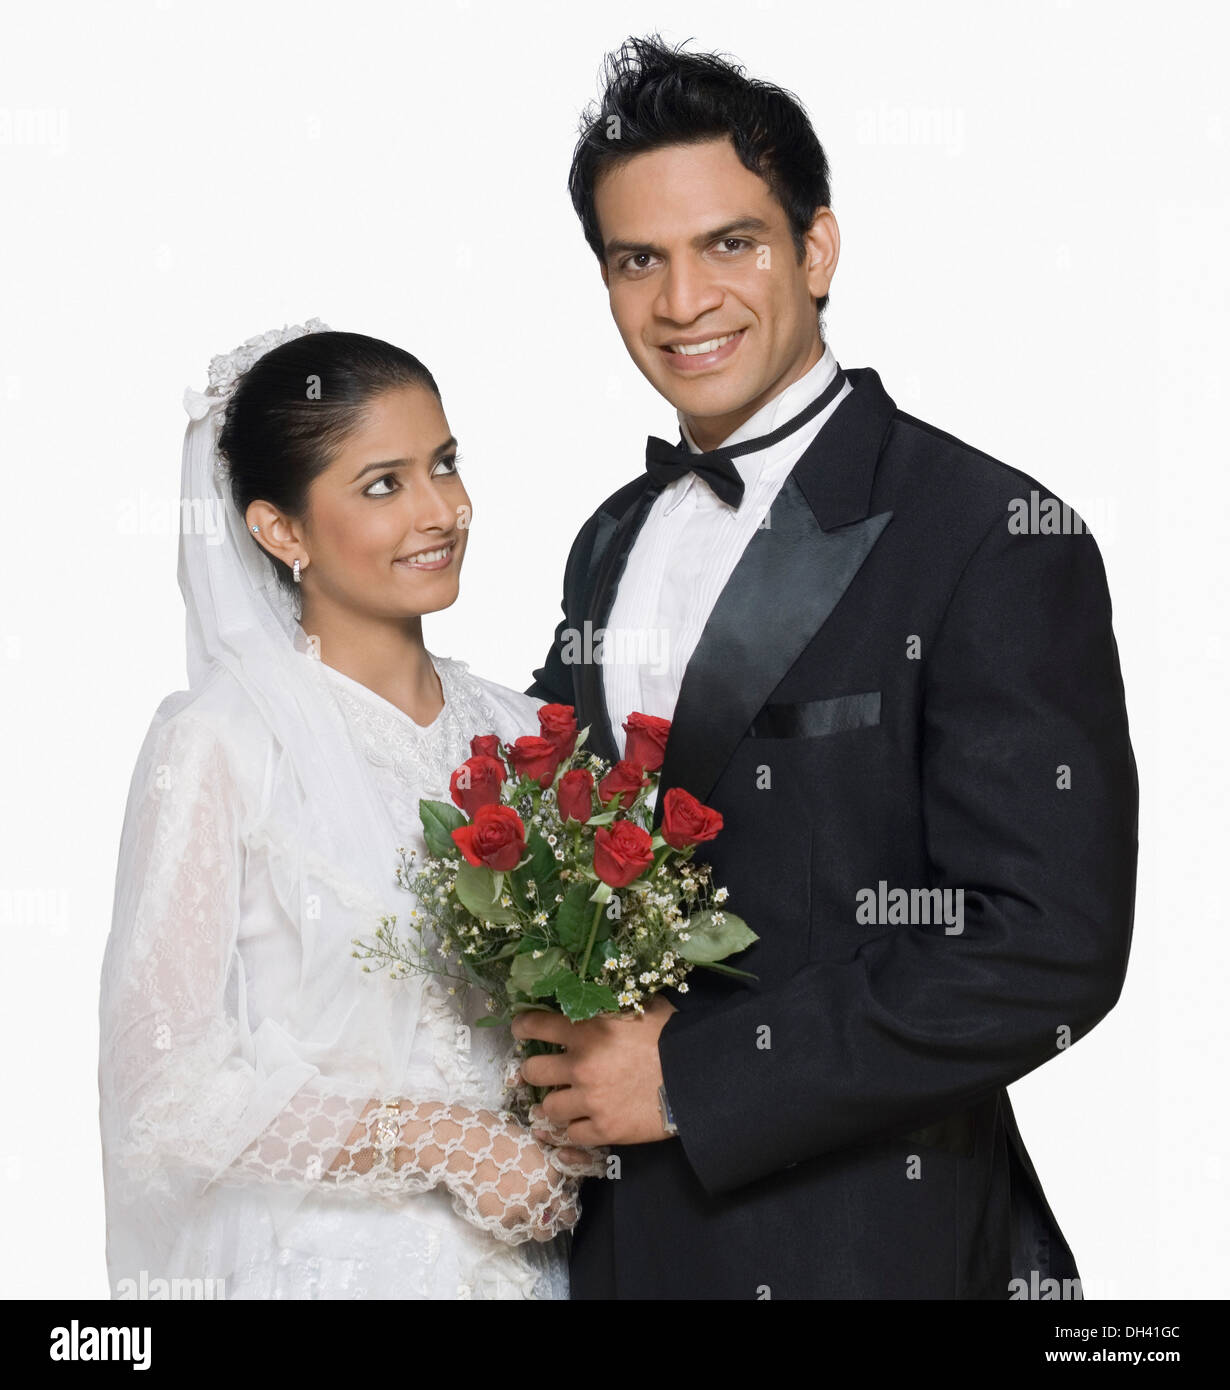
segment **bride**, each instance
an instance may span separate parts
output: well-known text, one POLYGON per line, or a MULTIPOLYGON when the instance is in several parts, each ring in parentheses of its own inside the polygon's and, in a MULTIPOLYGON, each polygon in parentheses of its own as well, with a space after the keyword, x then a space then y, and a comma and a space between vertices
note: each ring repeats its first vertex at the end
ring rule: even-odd
POLYGON ((113 1296, 142 1296, 154 1279, 186 1295, 240 1298, 567 1298, 567 1234, 578 1218, 580 1177, 597 1171, 601 1150, 549 1150, 498 1107, 513 1048, 506 1030, 473 1027, 483 1001, 447 991, 441 977, 365 973, 352 955, 353 940, 415 904, 395 883, 399 847, 423 854, 418 798, 449 800, 449 774, 469 756, 472 736, 495 731, 504 742, 539 731, 536 701, 425 650, 420 616, 453 604, 468 536, 469 502, 435 381, 418 359, 386 342, 309 323, 261 336, 211 363, 207 392, 188 391, 178 578, 187 606, 188 689, 169 696, 157 709, 134 770, 120 846, 113 919, 102 971, 99 1088, 107 1216, 107 1258, 113 1296))

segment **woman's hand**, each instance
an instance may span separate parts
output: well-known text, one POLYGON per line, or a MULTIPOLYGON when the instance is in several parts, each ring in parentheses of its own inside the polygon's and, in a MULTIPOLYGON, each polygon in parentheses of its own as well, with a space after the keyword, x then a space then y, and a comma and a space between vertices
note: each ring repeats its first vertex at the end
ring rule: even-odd
POLYGON ((592 1166, 595 1160, 575 1145, 561 1152, 539 1143, 528 1129, 510 1116, 490 1110, 470 1110, 454 1106, 433 1122, 433 1139, 446 1151, 444 1184, 460 1200, 467 1218, 502 1240, 517 1244, 527 1239, 546 1241, 575 1225, 580 1213, 578 1171, 592 1166), (560 1170, 555 1153, 567 1154, 568 1174, 560 1170))

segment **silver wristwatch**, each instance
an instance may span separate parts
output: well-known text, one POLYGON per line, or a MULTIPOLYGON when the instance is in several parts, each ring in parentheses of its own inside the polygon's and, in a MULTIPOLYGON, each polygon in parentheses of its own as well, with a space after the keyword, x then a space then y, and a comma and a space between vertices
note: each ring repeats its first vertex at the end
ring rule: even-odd
POLYGON ((667 1096, 664 1082, 658 1089, 659 1105, 662 1118, 664 1132, 669 1135, 678 1135, 678 1130, 667 1096))

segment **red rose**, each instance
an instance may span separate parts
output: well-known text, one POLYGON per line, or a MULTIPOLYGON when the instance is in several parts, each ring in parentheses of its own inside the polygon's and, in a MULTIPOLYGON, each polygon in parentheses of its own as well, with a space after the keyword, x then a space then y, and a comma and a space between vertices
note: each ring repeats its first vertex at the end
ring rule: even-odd
POLYGON ((652 864, 654 856, 651 836, 641 828, 628 821, 617 821, 611 827, 599 826, 595 832, 594 869, 600 879, 613 887, 623 887, 630 883, 652 864))
POLYGON ((538 736, 520 736, 509 749, 509 759, 515 772, 520 776, 537 779, 542 789, 550 785, 561 760, 555 743, 549 739, 538 736))
POLYGON ((498 759, 490 756, 477 755, 470 758, 452 773, 450 780, 450 793, 454 802, 471 818, 481 806, 498 803, 505 774, 504 764, 498 759))
POLYGON ((692 794, 681 788, 673 787, 667 791, 663 799, 663 813, 661 823, 661 835, 674 849, 682 849, 690 845, 713 839, 722 830, 723 818, 720 813, 700 803, 692 794))
POLYGON ((622 725, 626 734, 625 759, 651 772, 659 770, 663 764, 665 748, 671 725, 669 720, 634 711, 622 725))
POLYGON ((475 866, 485 866, 495 871, 507 871, 515 868, 525 850, 525 827, 516 811, 511 807, 502 804, 480 806, 470 824, 450 831, 452 838, 468 862, 475 866))
POLYGON ((575 749, 578 731, 574 707, 570 705, 556 704, 544 704, 538 711, 541 735, 556 745, 560 761, 569 758, 575 749))
POLYGON ((470 746, 472 755, 500 759, 498 735, 491 734, 472 737, 470 746))
POLYGON ((593 812, 592 800, 594 781, 592 773, 586 769, 575 769, 564 774, 557 787, 558 807, 561 822, 571 818, 583 823, 588 821, 593 812))
POLYGON ((605 805, 607 801, 618 793, 620 797, 619 805, 624 809, 629 808, 635 799, 637 792, 649 782, 640 765, 624 759, 617 761, 608 773, 603 777, 598 786, 599 799, 605 805))

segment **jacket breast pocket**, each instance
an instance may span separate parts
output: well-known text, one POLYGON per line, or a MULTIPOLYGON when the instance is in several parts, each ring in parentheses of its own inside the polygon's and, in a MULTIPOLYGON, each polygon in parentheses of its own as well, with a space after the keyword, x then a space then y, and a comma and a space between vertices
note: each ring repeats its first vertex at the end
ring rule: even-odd
POLYGON ((747 733, 754 738, 805 738, 822 736, 880 724, 881 692, 875 691, 802 702, 767 704, 756 717, 747 733))

